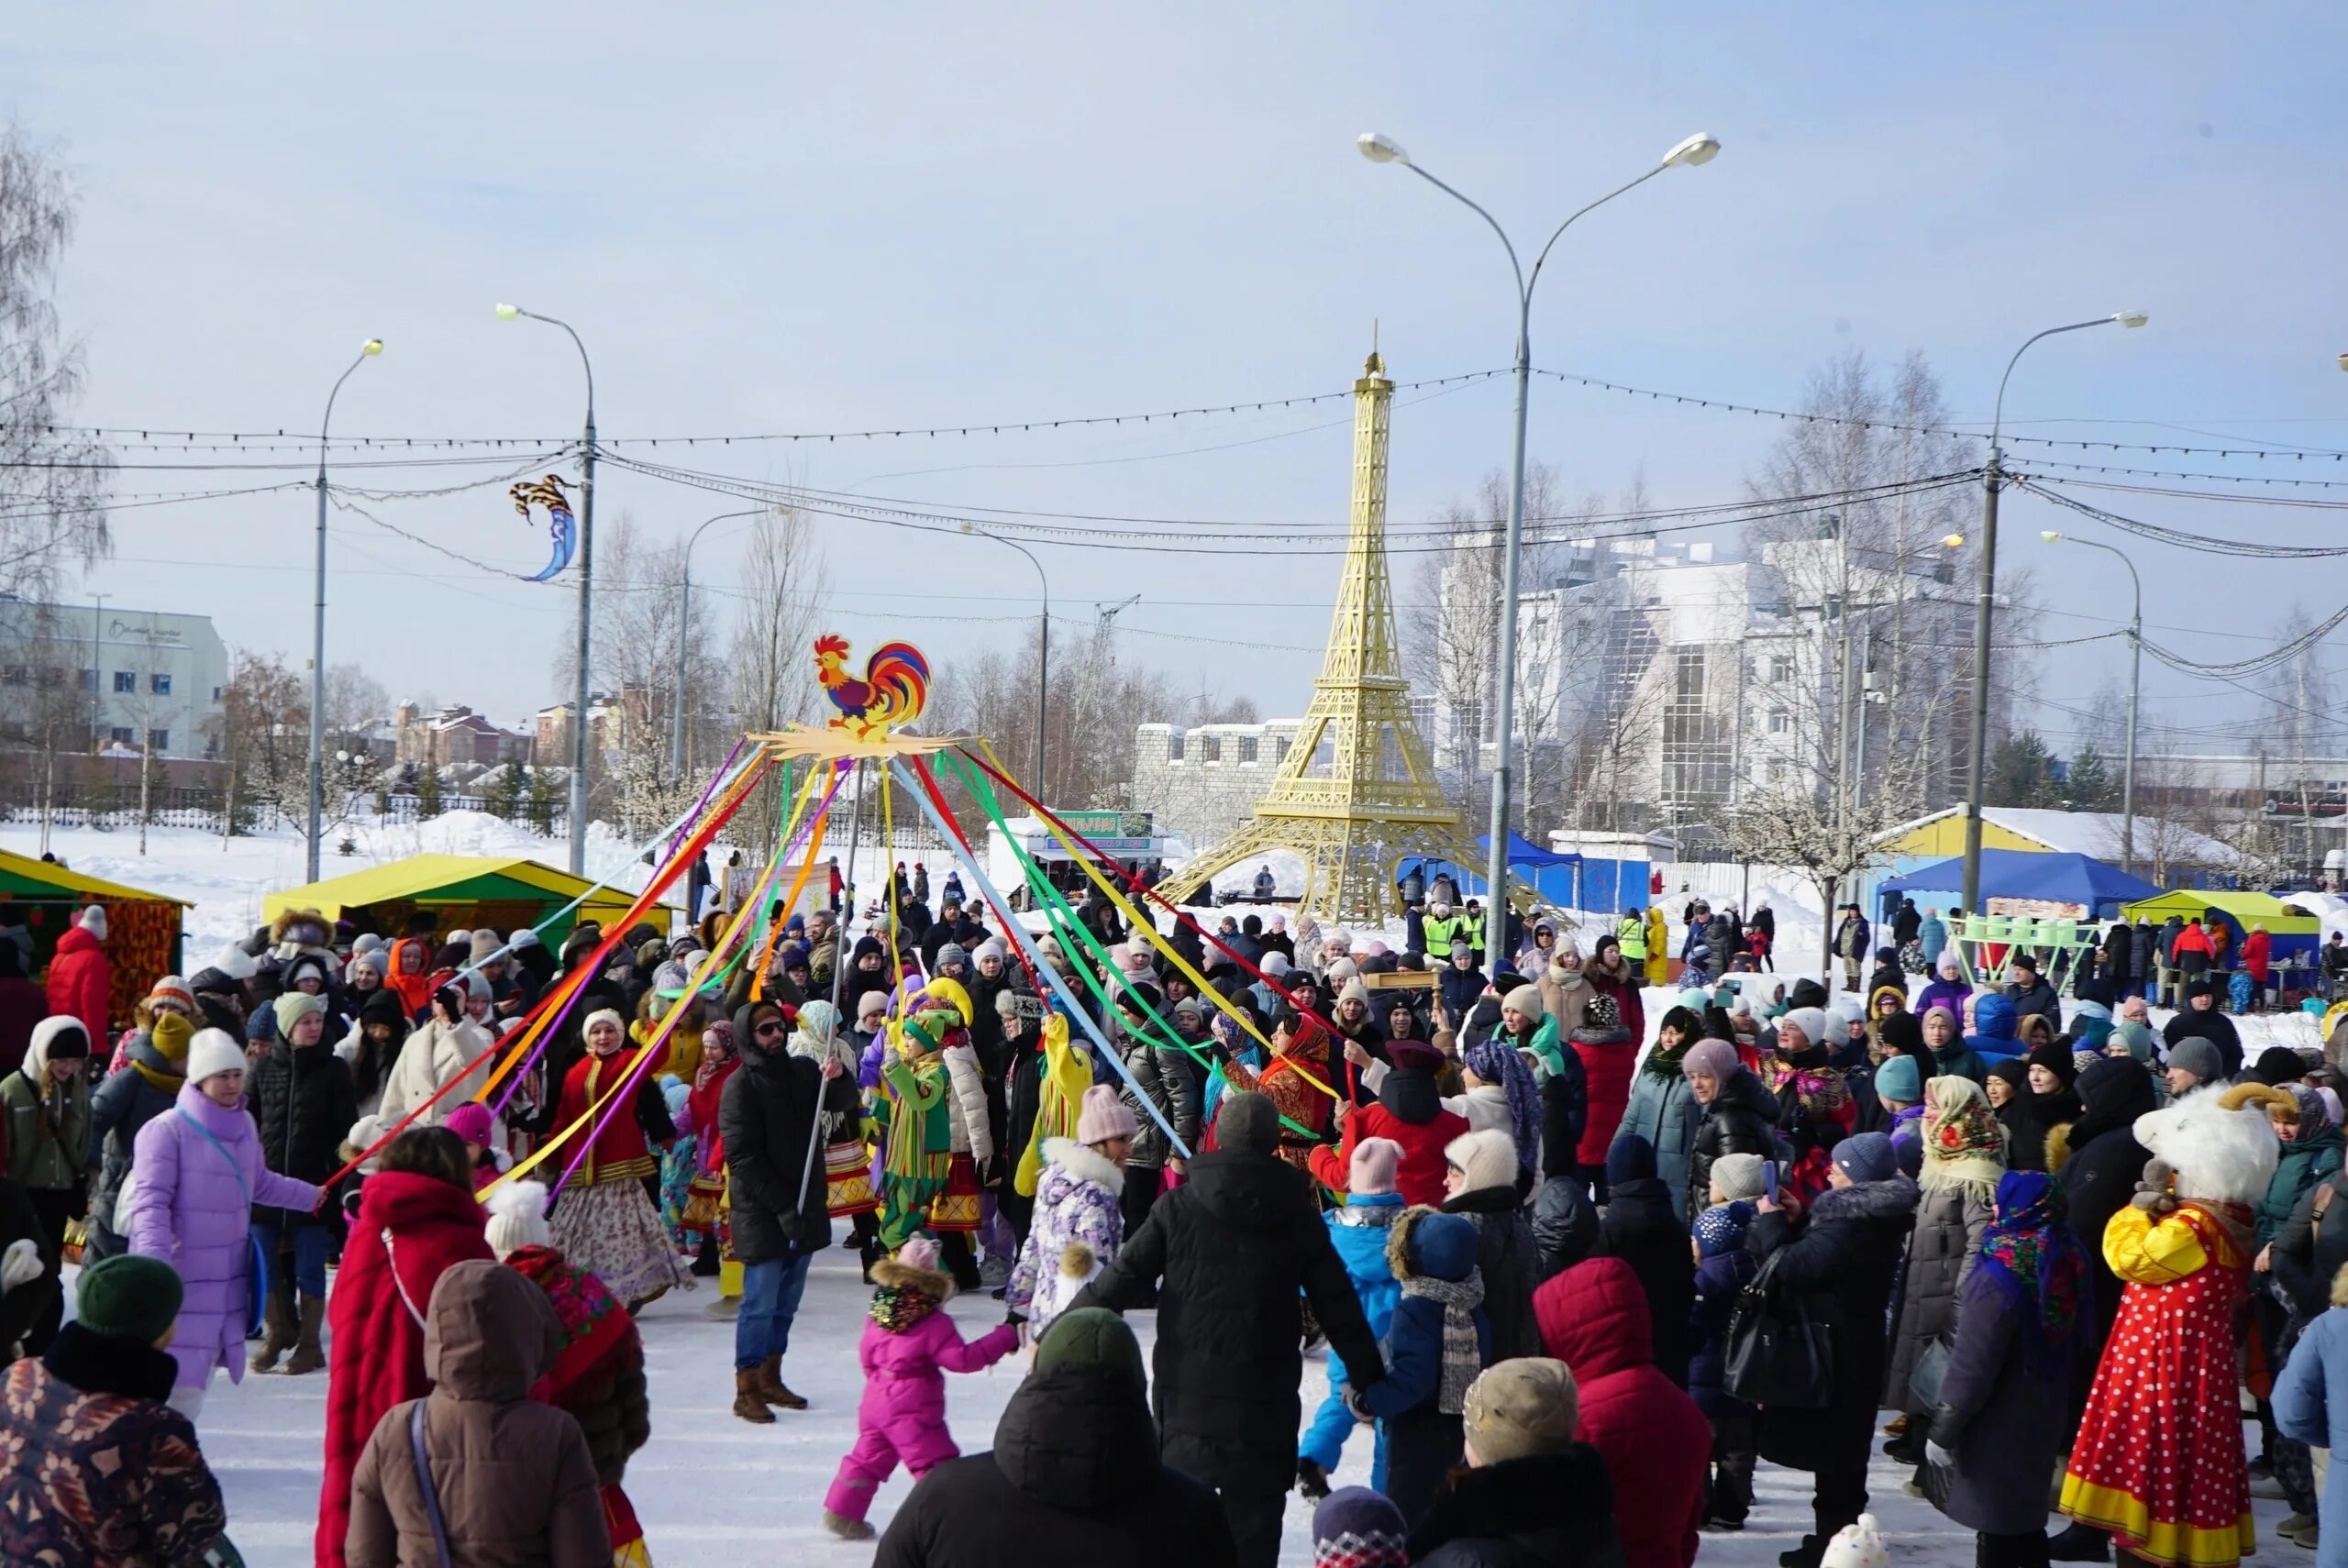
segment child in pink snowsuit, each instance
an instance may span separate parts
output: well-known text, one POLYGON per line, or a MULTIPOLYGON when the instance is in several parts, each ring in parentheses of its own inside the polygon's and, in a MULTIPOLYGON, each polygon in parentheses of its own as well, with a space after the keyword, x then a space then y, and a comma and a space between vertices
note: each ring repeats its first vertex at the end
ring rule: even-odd
POLYGON ((943 1372, 971 1373, 989 1367, 1017 1348, 1018 1328, 1008 1322, 967 1343, 942 1307, 955 1290, 950 1276, 937 1268, 937 1243, 918 1235, 871 1268, 877 1288, 858 1352, 868 1383, 858 1408, 858 1440, 844 1460, 824 1500, 823 1524, 833 1535, 850 1540, 869 1539, 875 1533, 865 1518, 874 1492, 901 1462, 916 1479, 959 1452, 947 1427, 943 1372))

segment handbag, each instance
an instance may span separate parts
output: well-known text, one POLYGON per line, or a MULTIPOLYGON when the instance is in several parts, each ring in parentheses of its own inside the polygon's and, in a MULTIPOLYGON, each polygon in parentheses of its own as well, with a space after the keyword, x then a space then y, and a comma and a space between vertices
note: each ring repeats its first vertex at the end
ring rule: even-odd
POLYGON ((1772 1253, 1735 1302, 1724 1338, 1724 1388, 1733 1397, 1771 1408, 1822 1409, 1831 1403, 1833 1388, 1833 1346, 1828 1326, 1815 1318, 1799 1295, 1774 1291, 1774 1276, 1782 1251, 1772 1253))
POLYGON ((1909 1383, 1909 1392, 1927 1412, 1938 1408, 1943 1385, 1951 1362, 1951 1350, 1945 1341, 1936 1339, 1925 1347, 1911 1368, 1909 1383))
POLYGON ((420 1496, 424 1504, 440 1568, 454 1568, 447 1536, 444 1518, 430 1470, 425 1440, 426 1399, 417 1399, 412 1406, 408 1425, 413 1457, 420 1496))
POLYGON ((175 1106, 172 1113, 201 1134, 227 1161, 244 1198, 249 1220, 247 1234, 250 1258, 249 1293, 245 1335, 249 1339, 262 1333, 265 1323, 265 1305, 269 1297, 270 1273, 268 1253, 258 1237, 253 1235, 249 1222, 253 1201, 239 1164, 226 1145, 207 1128, 175 1106))

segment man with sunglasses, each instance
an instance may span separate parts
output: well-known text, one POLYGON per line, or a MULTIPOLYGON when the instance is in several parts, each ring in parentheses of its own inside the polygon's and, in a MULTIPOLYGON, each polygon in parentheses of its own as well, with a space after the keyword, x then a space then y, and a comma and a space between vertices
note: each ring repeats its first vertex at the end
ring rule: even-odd
POLYGON ((718 1115, 731 1184, 732 1244, 743 1269, 742 1303, 737 1320, 735 1416, 756 1424, 772 1423, 771 1407, 803 1410, 807 1402, 781 1381, 780 1370, 813 1253, 831 1243, 822 1163, 808 1156, 817 1134, 819 1110, 847 1111, 858 1104, 856 1081, 832 1059, 822 1064, 789 1055, 787 1020, 776 1003, 759 1000, 737 1010, 733 1022, 743 1062, 724 1089, 718 1115))

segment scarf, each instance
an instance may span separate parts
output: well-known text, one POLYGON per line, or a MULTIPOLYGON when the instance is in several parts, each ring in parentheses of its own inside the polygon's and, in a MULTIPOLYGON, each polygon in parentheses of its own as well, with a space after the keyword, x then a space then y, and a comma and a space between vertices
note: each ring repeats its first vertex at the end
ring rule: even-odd
POLYGON ((629 1356, 631 1343, 639 1344, 631 1315, 593 1273, 569 1265, 559 1250, 531 1244, 516 1249, 504 1259, 507 1266, 539 1286, 553 1306, 561 1331, 561 1345, 552 1366, 532 1391, 534 1398, 566 1408, 566 1398, 601 1371, 617 1374, 631 1359, 641 1361, 640 1348, 629 1356))
POLYGON ((1480 1270, 1472 1268, 1463 1280, 1450 1281, 1415 1275, 1401 1282, 1401 1295, 1436 1300, 1443 1309, 1441 1366, 1436 1408, 1443 1415, 1461 1414, 1468 1388, 1482 1369, 1481 1346, 1473 1316, 1483 1301, 1484 1290, 1480 1270))
POLYGON ((2086 1259, 2066 1219, 2066 1207, 2061 1187, 2042 1172, 2011 1172, 1999 1181, 1993 1217, 1985 1231, 1979 1260, 2008 1301, 2023 1311, 2022 1341, 2025 1364, 2038 1374, 2061 1368, 2066 1363, 2072 1323, 2079 1312, 2086 1259))
POLYGON ((1520 1169, 1531 1169, 1533 1152, 1538 1149, 1543 1119, 1542 1099, 1532 1070, 1522 1054, 1496 1035, 1468 1048, 1462 1057, 1463 1065, 1481 1081, 1504 1089, 1509 1108, 1512 1134, 1515 1142, 1520 1169))
POLYGON ((876 1288, 869 1316, 872 1321, 887 1331, 899 1334, 909 1331, 938 1309, 940 1302, 936 1297, 909 1286, 885 1286, 876 1288))
POLYGON ((2005 1125, 1996 1117, 1977 1086, 1960 1077, 1945 1075, 1932 1079, 1927 1088, 1927 1102, 1937 1118, 1922 1142, 1925 1156, 1917 1181, 1924 1188, 1975 1187, 1986 1198, 1992 1198, 2006 1171, 2008 1139, 2005 1125))

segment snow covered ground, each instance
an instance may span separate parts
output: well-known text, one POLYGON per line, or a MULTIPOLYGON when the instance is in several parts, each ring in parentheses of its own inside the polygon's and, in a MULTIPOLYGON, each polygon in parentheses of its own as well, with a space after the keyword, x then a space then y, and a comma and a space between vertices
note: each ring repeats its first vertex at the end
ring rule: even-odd
MULTIPOLYGON (((817 1259, 784 1370, 787 1382, 812 1400, 812 1409, 755 1428, 730 1416, 732 1326, 704 1316, 712 1285, 655 1302, 643 1316, 652 1402, 652 1441, 630 1463, 626 1483, 659 1568, 727 1568, 759 1562, 863 1562, 872 1548, 832 1540, 816 1522, 822 1493, 854 1438, 854 1408, 860 1388, 855 1349, 869 1292, 858 1283, 852 1254, 836 1248, 817 1259)), ((316 1516, 326 1377, 249 1376, 240 1387, 216 1381, 198 1429, 204 1450, 226 1488, 231 1537, 254 1568, 291 1568, 308 1563, 316 1516)), ((1762 1465, 1756 1478, 1757 1506, 1744 1533, 1705 1535, 1698 1560, 1722 1568, 1767 1568, 1809 1528, 1810 1477, 1762 1465)), ((1903 1568, 1969 1568, 1973 1541, 1920 1499, 1902 1494, 1903 1472, 1878 1457, 1870 1480, 1871 1503, 1903 1568)), ((987 1448, 995 1421, 1024 1370, 1024 1352, 980 1375, 947 1378, 952 1429, 966 1452, 987 1448)), ((1291 1496, 1281 1562, 1310 1563, 1310 1505, 1291 1496)), ((1000 1320, 996 1303, 976 1297, 951 1307, 967 1338, 1000 1320)), ((2258 1503, 2263 1558, 2306 1556, 2271 1535, 2284 1505, 2258 1503)), ((1369 1442, 1357 1436, 1337 1477, 1342 1484, 1367 1484, 1369 1442)), ((903 1473, 880 1490, 871 1518, 883 1529, 910 1486, 903 1473)), ((1320 1365, 1307 1364, 1307 1418, 1325 1387, 1320 1365)), ((1155 1315, 1137 1312, 1131 1320, 1147 1346, 1155 1315)))

